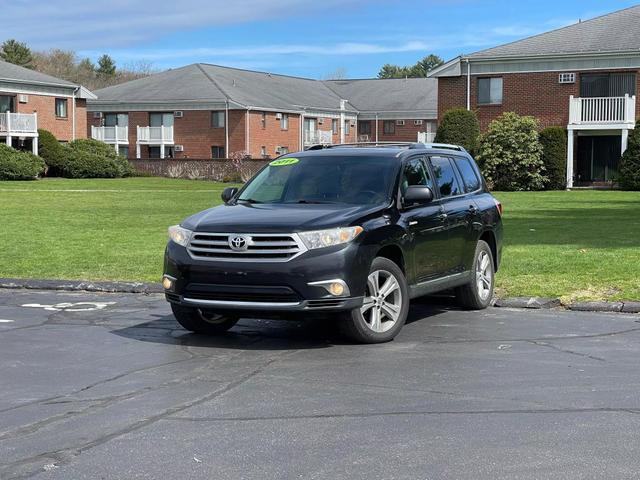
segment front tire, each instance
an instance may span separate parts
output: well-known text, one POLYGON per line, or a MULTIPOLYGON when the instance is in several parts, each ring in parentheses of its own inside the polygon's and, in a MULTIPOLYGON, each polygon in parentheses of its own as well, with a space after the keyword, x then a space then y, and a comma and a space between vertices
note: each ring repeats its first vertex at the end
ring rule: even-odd
POLYGON ((409 293, 406 279, 401 269, 391 260, 382 257, 378 257, 373 260, 367 282, 366 291, 363 306, 348 313, 341 323, 344 334, 354 341, 361 343, 380 343, 392 340, 399 332, 405 323, 408 314, 409 304, 409 293))
POLYGON ((215 314, 211 314, 204 312, 197 308, 183 306, 175 304, 171 304, 171 308, 176 319, 181 326, 187 330, 195 333, 209 335, 219 335, 225 332, 234 326, 237 322, 239 318, 233 317, 227 317, 215 314))
POLYGON ((459 304, 464 308, 472 310, 479 310, 487 308, 491 303, 493 296, 495 278, 494 261, 492 251, 489 245, 484 241, 480 240, 477 244, 474 259, 472 273, 472 280, 467 284, 456 289, 456 296, 459 304))

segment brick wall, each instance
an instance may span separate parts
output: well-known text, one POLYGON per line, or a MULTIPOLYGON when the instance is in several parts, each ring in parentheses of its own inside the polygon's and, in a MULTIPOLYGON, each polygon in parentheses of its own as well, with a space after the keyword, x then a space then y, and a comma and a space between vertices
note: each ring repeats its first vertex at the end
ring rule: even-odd
MULTIPOLYGON (((435 121, 431 120, 411 118, 407 118, 404 125, 397 125, 396 120, 387 120, 394 123, 394 133, 384 133, 384 120, 378 119, 378 141, 383 142, 393 141, 400 142, 413 142, 417 141, 417 136, 419 132, 426 132, 428 123, 433 121, 432 131, 435 131, 435 121), (422 120, 422 125, 415 125, 415 120, 422 120)), ((376 124, 375 120, 365 120, 357 122, 359 124, 369 123, 370 127, 369 141, 376 141, 376 124)))
MULTIPOLYGON (((32 113, 37 112, 38 128, 48 130, 59 140, 67 142, 73 140, 73 124, 72 99, 65 97, 59 97, 67 99, 67 118, 59 118, 55 116, 55 101, 56 97, 46 95, 28 94, 28 99, 27 103, 19 103, 16 95, 16 109, 17 113, 32 113)), ((83 99, 76 99, 76 138, 87 138, 87 124, 86 101, 83 99)))
MULTIPOLYGON (((499 75, 483 75, 479 78, 498 76, 503 78, 503 105, 477 105, 477 82, 478 76, 471 76, 471 108, 477 112, 482 130, 486 130, 490 122, 505 112, 513 111, 521 115, 533 115, 539 120, 541 128, 552 126, 567 126, 569 118, 569 98, 572 94, 576 97, 580 96, 579 74, 587 71, 578 72, 575 84, 559 84, 558 79, 558 72, 515 73, 499 75)), ((438 78, 438 115, 439 119, 449 109, 459 107, 466 107, 466 77, 438 78)), ((640 108, 640 95, 636 94, 637 108, 640 108)))
POLYGON ((249 114, 249 133, 250 143, 249 154, 254 158, 261 158, 261 150, 264 145, 266 154, 271 157, 275 157, 279 155, 275 151, 277 147, 286 147, 291 151, 297 151, 300 147, 300 115, 288 114, 288 129, 285 130, 281 129, 281 120, 276 118, 276 112, 251 111, 249 114))

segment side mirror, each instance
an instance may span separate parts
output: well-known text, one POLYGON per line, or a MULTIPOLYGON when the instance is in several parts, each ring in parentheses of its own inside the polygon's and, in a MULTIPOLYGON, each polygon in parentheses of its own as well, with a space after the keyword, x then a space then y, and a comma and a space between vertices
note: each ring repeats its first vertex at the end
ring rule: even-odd
POLYGON ((425 204, 429 203, 433 200, 434 196, 433 192, 430 187, 424 186, 409 186, 406 191, 404 197, 403 202, 404 206, 410 206, 416 204, 425 204))
POLYGON ((222 191, 221 196, 222 199, 225 204, 229 202, 236 194, 238 192, 238 188, 234 187, 227 187, 222 191))

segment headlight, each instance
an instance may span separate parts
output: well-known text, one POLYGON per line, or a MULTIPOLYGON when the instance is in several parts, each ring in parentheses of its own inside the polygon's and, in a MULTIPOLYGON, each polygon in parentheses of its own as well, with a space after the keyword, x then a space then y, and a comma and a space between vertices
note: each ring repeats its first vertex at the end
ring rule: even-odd
POLYGON ((358 225, 353 227, 348 227, 331 229, 318 231, 304 232, 299 234, 304 243, 308 249, 314 249, 332 246, 346 243, 351 241, 357 237, 364 229, 358 225))
POLYGON ((191 231, 181 227, 178 224, 173 226, 169 227, 168 231, 170 239, 174 242, 180 245, 185 246, 187 245, 189 241, 192 234, 191 231))

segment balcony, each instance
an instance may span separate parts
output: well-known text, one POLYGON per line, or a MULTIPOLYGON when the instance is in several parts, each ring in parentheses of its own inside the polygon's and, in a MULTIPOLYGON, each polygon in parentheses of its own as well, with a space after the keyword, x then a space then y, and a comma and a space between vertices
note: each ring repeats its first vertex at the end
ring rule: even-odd
POLYGON ((13 113, 7 112, 5 113, 0 113, 0 135, 9 137, 14 136, 24 136, 33 137, 37 136, 37 114, 33 113, 34 114, 13 113))
POLYGON ((143 127, 137 126, 137 144, 154 145, 158 146, 163 145, 174 145, 174 131, 173 126, 147 127, 143 127))
POLYGON ((634 128, 636 111, 636 96, 625 95, 624 97, 570 97, 569 118, 569 129, 625 129, 634 128))
POLYGON ((128 126, 100 126, 102 127, 91 126, 91 138, 110 144, 121 144, 125 145, 128 144, 128 126))
POLYGON ((328 145, 332 144, 332 132, 328 131, 314 130, 315 131, 303 130, 303 141, 305 146, 322 144, 324 145, 328 145))

